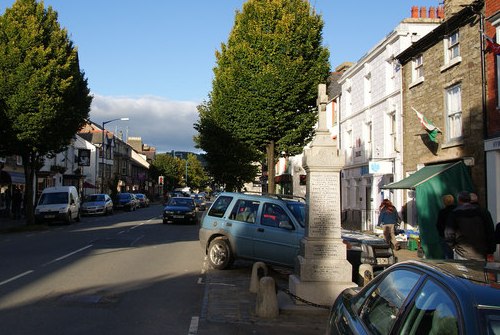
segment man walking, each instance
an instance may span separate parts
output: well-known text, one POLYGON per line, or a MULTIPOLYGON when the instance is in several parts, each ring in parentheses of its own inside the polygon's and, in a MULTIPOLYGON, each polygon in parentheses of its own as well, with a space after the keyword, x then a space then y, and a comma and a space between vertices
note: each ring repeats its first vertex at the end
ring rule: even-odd
POLYGON ((490 219, 476 206, 470 203, 471 200, 469 192, 463 191, 458 194, 457 201, 458 205, 450 214, 446 222, 445 235, 445 239, 448 244, 453 250, 455 259, 471 259, 484 261, 487 259, 487 255, 491 254, 495 251, 494 236, 494 227, 490 219))

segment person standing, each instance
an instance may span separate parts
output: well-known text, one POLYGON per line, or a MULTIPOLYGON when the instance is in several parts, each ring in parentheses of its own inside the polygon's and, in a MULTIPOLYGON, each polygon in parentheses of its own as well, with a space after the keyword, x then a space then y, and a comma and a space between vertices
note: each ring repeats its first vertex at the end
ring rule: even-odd
POLYGON ((400 248, 395 236, 395 226, 399 223, 400 219, 397 210, 389 199, 384 199, 381 204, 379 208, 380 212, 378 219, 378 226, 382 227, 385 240, 388 244, 392 244, 392 246, 395 250, 399 250, 400 248))
POLYGON ((445 234, 446 243, 454 250, 454 259, 470 259, 483 261, 487 260, 488 255, 494 253, 496 246, 494 240, 494 229, 492 221, 480 208, 470 202, 471 198, 469 192, 463 191, 458 194, 458 204, 456 208, 452 210, 446 221, 445 234))
POLYGON ((442 200, 444 207, 439 211, 436 226, 439 235, 440 243, 443 253, 445 259, 453 259, 453 251, 446 242, 445 237, 445 231, 446 223, 447 219, 450 214, 456 207, 454 198, 452 194, 447 194, 442 196, 442 200))
POLYGON ((18 187, 16 186, 13 193, 12 198, 12 206, 13 218, 16 220, 21 218, 21 207, 23 199, 22 194, 18 187))

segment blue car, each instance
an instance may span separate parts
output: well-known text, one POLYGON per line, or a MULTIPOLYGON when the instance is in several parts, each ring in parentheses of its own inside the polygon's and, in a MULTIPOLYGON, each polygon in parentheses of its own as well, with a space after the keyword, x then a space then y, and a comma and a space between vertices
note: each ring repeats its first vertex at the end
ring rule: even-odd
POLYGON ((197 217, 196 206, 193 199, 190 197, 174 197, 170 198, 163 210, 163 224, 172 223, 180 223, 197 224, 197 217))
MULTIPOLYGON (((228 192, 224 192, 219 195, 203 218, 199 232, 199 239, 202 247, 212 268, 221 270, 230 267, 235 259, 245 259, 273 264, 293 268, 300 248, 300 242, 305 233, 305 199, 283 195, 262 195, 228 192)), ((383 270, 396 262, 393 251, 384 239, 371 235, 355 232, 342 230, 342 237, 347 249, 347 258, 353 268, 353 281, 363 284, 364 275, 358 273, 361 264, 365 264, 367 269, 370 269, 371 276, 375 276, 383 270)))
POLYGON ((326 334, 452 334, 500 334, 500 285, 499 276, 500 264, 471 261, 441 260, 417 260, 398 263, 387 269, 363 288, 350 288, 345 290, 337 297, 331 309, 326 334))

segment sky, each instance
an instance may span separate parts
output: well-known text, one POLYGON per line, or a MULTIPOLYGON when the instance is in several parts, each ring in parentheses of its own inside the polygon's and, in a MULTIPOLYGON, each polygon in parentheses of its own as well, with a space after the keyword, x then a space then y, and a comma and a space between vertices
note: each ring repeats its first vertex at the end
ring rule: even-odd
MULTIPOLYGON (((67 30, 71 40, 78 49, 80 65, 85 74, 93 99, 89 118, 100 125, 105 121, 127 117, 130 121, 114 121, 106 124, 106 129, 134 137, 141 137, 144 144, 155 147, 158 153, 177 151, 201 152, 194 144, 193 137, 196 133, 193 126, 198 120, 197 106, 207 100, 212 88, 213 70, 215 66, 215 52, 221 49, 221 43, 226 43, 234 23, 236 11, 241 11, 246 0, 141 0, 44 0, 45 6, 51 6, 57 12, 60 25, 67 30)), ((310 4, 324 20, 323 43, 330 51, 330 63, 332 71, 344 61, 355 62, 393 30, 405 18, 410 17, 412 6, 436 7, 444 0, 350 0, 310 0, 310 4)), ((15 0, 0 0, 0 16, 14 4, 15 0)))

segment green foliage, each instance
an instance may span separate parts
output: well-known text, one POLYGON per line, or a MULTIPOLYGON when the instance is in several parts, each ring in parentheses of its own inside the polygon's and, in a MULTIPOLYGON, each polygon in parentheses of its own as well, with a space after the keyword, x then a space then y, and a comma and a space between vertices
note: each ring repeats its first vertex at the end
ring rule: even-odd
POLYGON ((199 190, 204 188, 208 184, 209 180, 208 176, 201 163, 197 156, 193 154, 188 154, 187 160, 184 160, 185 165, 187 163, 186 167, 187 173, 187 186, 191 187, 191 189, 197 189, 199 190))
POLYGON ((68 37, 66 30, 61 28, 57 20, 57 13, 50 7, 46 10, 42 3, 38 3, 34 0, 18 0, 0 19, 0 78, 0 99, 4 101, 6 108, 5 112, 7 143, 2 141, 3 152, 20 154, 36 152, 38 156, 61 151, 70 141, 88 118, 91 99, 84 74, 80 71, 77 51, 68 37))
POLYGON ((230 129, 225 129, 225 124, 221 120, 217 118, 217 111, 212 110, 206 105, 200 105, 198 108, 200 120, 194 127, 198 132, 198 136, 194 137, 198 147, 203 148, 206 153, 203 157, 207 163, 207 169, 216 184, 220 185, 224 185, 226 190, 240 190, 245 182, 252 181, 257 173, 257 167, 253 163, 261 160, 260 154, 233 135, 230 129))
MULTIPOLYGON (((1 155, 16 154, 22 156, 27 182, 26 197, 31 198, 34 172, 38 170, 45 155, 62 151, 88 119, 92 99, 84 74, 80 69, 77 50, 69 39, 67 31, 61 28, 57 20, 57 13, 50 7, 45 10, 43 2, 39 3, 34 0, 17 0, 0 18, 0 83, 0 117, 2 118, 0 150, 1 155)), ((29 201, 27 211, 31 210, 32 205, 29 201)))
POLYGON ((159 176, 164 176, 164 181, 167 189, 173 189, 181 183, 184 171, 184 165, 182 162, 182 160, 169 154, 158 154, 155 159, 152 163, 150 167, 150 171, 151 177, 157 180, 159 176))
POLYGON ((217 55, 217 66, 214 70, 215 76, 213 88, 211 106, 222 113, 232 125, 233 133, 247 143, 263 153, 271 141, 276 142, 276 152, 285 151, 291 155, 300 152, 312 136, 316 115, 317 84, 326 82, 330 67, 328 61, 329 53, 327 49, 321 46, 323 22, 320 17, 314 14, 308 2, 303 0, 282 0, 264 1, 250 0, 245 3, 241 13, 237 13, 234 26, 227 43, 217 55))
MULTIPOLYGON (((302 152, 304 146, 313 137, 313 127, 317 119, 316 101, 318 84, 326 82, 330 68, 328 60, 329 50, 321 46, 323 23, 321 17, 314 12, 306 0, 272 0, 268 1, 248 0, 244 5, 242 11, 236 14, 235 22, 227 43, 222 45, 220 51, 216 53, 217 64, 214 70, 214 78, 210 101, 199 107, 200 117, 195 127, 198 131, 197 143, 207 154, 211 174, 221 157, 226 158, 223 162, 227 163, 229 157, 236 159, 235 166, 241 163, 244 168, 251 166, 247 163, 258 156, 263 157, 270 143, 275 142, 275 152, 286 151, 290 156, 302 152), (226 152, 220 154, 221 148, 226 152)), ((226 171, 220 171, 218 177, 225 181, 229 176, 237 183, 249 177, 243 175, 247 170, 243 168, 242 175, 228 167, 226 171)))

